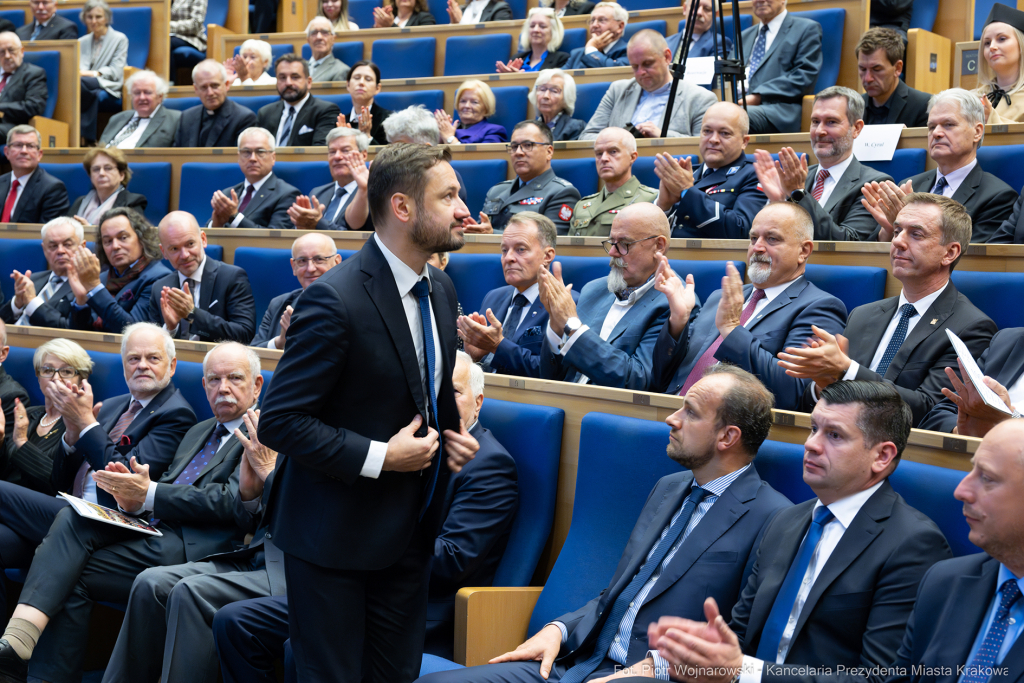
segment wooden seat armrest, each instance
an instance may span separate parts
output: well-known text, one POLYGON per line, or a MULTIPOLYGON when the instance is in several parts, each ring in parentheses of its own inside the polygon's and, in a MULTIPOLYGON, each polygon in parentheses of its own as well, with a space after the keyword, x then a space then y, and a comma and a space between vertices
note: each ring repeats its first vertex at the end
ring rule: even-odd
POLYGON ((515 649, 526 639, 528 626, 533 610, 543 587, 488 587, 474 588, 466 587, 457 592, 455 606, 455 661, 466 666, 486 664, 491 658, 515 649))

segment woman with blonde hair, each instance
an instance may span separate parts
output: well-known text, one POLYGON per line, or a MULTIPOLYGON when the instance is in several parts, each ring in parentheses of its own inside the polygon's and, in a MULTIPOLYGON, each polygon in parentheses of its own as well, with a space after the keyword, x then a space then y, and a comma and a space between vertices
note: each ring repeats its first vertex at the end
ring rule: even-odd
POLYGON ((987 124, 997 124, 1018 122, 1024 120, 1024 12, 997 2, 993 7, 986 21, 982 34, 980 51, 983 58, 979 64, 979 87, 974 91, 981 98, 987 124))
POLYGON ((349 4, 349 0, 318 0, 318 7, 317 16, 323 16, 330 20, 334 31, 339 32, 353 30, 358 30, 359 26, 350 20, 348 10, 349 4))
POLYGON ((507 130, 501 125, 489 123, 487 117, 495 114, 496 104, 494 93, 487 84, 477 79, 469 79, 461 84, 455 94, 455 108, 460 120, 455 123, 449 114, 442 110, 436 110, 435 115, 440 132, 441 142, 445 144, 468 144, 492 142, 508 142, 507 130))
POLYGON ((530 72, 538 72, 542 70, 558 68, 564 65, 569 59, 569 53, 559 51, 564 35, 563 25, 552 9, 536 7, 530 10, 520 35, 519 44, 521 52, 506 64, 500 61, 496 63, 497 73, 530 72))

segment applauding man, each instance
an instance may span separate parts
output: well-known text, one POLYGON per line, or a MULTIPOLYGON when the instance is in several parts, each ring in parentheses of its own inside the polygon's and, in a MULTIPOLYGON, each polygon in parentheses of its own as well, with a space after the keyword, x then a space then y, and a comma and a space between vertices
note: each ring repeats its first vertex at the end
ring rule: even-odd
POLYGON ((299 195, 286 213, 295 228, 310 230, 373 230, 367 203, 367 181, 369 173, 366 162, 370 137, 356 129, 344 127, 332 129, 327 136, 329 169, 333 182, 314 188, 309 196, 299 195))

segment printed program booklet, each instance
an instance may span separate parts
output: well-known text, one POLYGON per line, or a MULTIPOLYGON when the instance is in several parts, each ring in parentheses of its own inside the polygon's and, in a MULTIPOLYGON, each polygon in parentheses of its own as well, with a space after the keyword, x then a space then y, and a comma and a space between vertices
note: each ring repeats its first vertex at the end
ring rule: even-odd
POLYGON ((157 536, 162 536, 162 532, 152 526, 145 520, 127 515, 119 511, 95 504, 62 492, 58 494, 68 501, 72 507, 80 516, 113 525, 134 530, 146 534, 157 536))

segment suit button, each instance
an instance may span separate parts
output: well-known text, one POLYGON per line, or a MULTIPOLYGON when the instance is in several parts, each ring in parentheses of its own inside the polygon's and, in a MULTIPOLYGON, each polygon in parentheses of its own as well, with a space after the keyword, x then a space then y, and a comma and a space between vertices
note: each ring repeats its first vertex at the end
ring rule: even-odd
POLYGON ((270 532, 268 531, 265 536, 265 537, 267 540, 271 540, 272 538, 272 536, 270 532))
POLYGON ((690 216, 684 216, 684 220, 690 220, 690 216))

